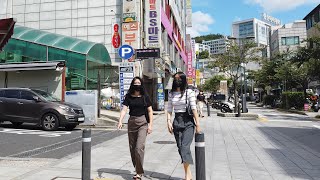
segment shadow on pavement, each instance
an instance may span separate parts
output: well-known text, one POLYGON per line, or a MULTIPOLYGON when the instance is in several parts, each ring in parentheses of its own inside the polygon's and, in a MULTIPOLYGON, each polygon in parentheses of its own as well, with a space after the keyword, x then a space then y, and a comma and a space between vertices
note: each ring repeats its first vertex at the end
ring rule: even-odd
POLYGON ((277 148, 266 148, 265 150, 281 167, 286 173, 294 178, 309 179, 320 179, 320 133, 319 129, 314 128, 310 127, 294 128, 288 127, 259 127, 259 128, 277 148), (305 145, 303 146, 299 145, 298 143, 305 145))
MULTIPOLYGON (((103 173, 106 173, 120 176, 124 179, 128 180, 132 179, 133 175, 131 171, 127 170, 112 169, 108 168, 100 168, 102 169, 98 169, 98 178, 104 178, 103 173)), ((176 180, 180 180, 183 178, 172 177, 169 175, 161 173, 145 170, 145 173, 142 179, 165 179, 176 180)))

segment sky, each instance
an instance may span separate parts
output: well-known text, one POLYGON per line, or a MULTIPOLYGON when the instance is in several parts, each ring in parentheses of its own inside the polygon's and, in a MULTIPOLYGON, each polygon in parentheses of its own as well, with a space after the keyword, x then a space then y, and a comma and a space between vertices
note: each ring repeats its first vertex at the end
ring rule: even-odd
POLYGON ((231 27, 233 22, 247 19, 254 18, 261 19, 261 14, 265 12, 267 14, 280 20, 282 24, 292 23, 296 20, 301 20, 312 10, 318 5, 320 4, 320 0, 192 0, 192 22, 193 27, 188 29, 187 32, 191 34, 192 37, 214 33, 218 33, 226 36, 231 35, 231 27))

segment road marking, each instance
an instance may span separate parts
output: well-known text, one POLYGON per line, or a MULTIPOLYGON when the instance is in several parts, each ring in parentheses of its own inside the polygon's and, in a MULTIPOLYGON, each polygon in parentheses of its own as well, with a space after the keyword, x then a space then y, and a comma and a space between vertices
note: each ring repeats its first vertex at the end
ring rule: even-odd
POLYGON ((313 125, 314 127, 320 129, 320 126, 317 125, 313 125))
POLYGON ((266 116, 259 114, 258 115, 259 118, 257 119, 261 122, 267 122, 268 120, 266 117, 266 116))
POLYGON ((0 129, 0 133, 16 134, 21 135, 38 135, 42 137, 60 137, 62 135, 67 135, 71 134, 71 132, 55 131, 47 132, 49 131, 34 130, 18 129, 2 129, 1 131, 0 129))
POLYGON ((310 123, 314 121, 306 121, 292 120, 269 120, 269 122, 293 122, 306 123, 310 123))

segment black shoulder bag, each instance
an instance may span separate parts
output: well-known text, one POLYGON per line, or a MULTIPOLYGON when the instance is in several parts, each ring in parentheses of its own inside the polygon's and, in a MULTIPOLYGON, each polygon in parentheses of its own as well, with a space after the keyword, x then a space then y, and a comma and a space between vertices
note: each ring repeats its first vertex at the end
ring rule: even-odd
POLYGON ((193 117, 193 112, 190 104, 190 100, 189 103, 187 102, 188 96, 187 97, 188 92, 188 88, 186 91, 186 111, 189 115, 193 117))
POLYGON ((150 119, 147 105, 146 100, 147 95, 146 97, 144 94, 143 98, 144 104, 145 116, 148 124, 149 122, 150 124, 150 119))

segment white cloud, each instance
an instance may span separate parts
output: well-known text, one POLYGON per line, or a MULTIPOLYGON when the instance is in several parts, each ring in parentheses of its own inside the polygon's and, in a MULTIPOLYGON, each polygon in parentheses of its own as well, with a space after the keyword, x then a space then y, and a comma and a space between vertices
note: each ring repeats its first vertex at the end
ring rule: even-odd
POLYGON ((319 3, 319 0, 245 0, 245 3, 252 4, 257 4, 261 6, 264 10, 265 11, 269 13, 271 12, 275 12, 286 11, 294 9, 302 5, 307 4, 315 4, 319 3))
POLYGON ((191 37, 195 37, 200 35, 202 33, 208 32, 210 31, 209 26, 210 25, 214 23, 214 19, 213 18, 210 14, 201 12, 202 11, 199 11, 192 13, 192 27, 187 29, 187 33, 191 35, 191 37))

